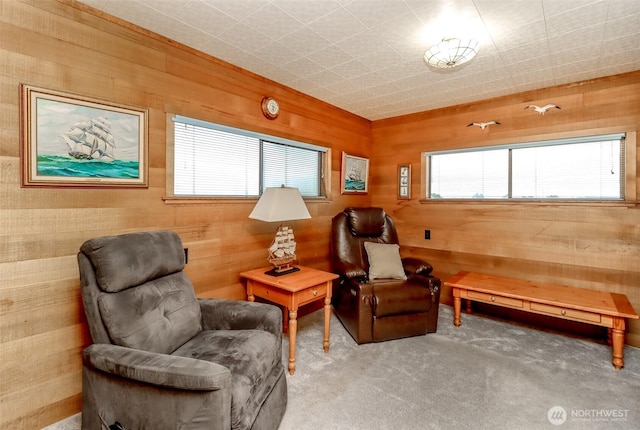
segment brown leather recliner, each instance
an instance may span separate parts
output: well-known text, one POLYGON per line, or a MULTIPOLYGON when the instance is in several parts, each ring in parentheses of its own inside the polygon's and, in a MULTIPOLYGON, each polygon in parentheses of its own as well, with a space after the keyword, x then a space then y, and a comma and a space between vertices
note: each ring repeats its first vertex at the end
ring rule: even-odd
MULTIPOLYGON (((428 262, 412 257, 400 259, 399 254, 395 256, 403 269, 407 279, 370 279, 370 257, 365 249, 365 242, 381 244, 398 244, 398 236, 392 219, 381 208, 369 207, 365 208, 349 207, 332 219, 331 242, 331 254, 333 271, 341 276, 334 285, 333 302, 335 312, 347 330, 358 344, 382 341, 436 332, 438 315, 441 280, 431 275, 432 267, 428 262)), ((393 245, 389 250, 393 252, 393 245)))

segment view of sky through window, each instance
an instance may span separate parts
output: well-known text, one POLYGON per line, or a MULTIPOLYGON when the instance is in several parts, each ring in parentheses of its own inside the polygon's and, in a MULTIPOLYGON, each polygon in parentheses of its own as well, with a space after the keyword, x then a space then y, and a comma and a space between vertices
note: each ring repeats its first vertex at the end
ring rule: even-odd
POLYGON ((429 159, 430 198, 497 199, 543 199, 618 200, 623 198, 624 168, 621 138, 596 140, 590 139, 585 142, 514 146, 427 154, 429 159))

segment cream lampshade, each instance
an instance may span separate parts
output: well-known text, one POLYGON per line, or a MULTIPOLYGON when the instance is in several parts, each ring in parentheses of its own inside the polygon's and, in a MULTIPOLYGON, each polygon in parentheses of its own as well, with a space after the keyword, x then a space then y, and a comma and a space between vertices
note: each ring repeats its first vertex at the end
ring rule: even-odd
POLYGON ((274 276, 278 276, 300 270, 290 265, 296 258, 296 243, 292 228, 282 224, 283 222, 311 218, 300 192, 297 188, 281 186, 281 187, 267 187, 249 216, 250 218, 268 222, 281 222, 274 239, 268 250, 269 254, 268 260, 275 268, 265 273, 274 276))

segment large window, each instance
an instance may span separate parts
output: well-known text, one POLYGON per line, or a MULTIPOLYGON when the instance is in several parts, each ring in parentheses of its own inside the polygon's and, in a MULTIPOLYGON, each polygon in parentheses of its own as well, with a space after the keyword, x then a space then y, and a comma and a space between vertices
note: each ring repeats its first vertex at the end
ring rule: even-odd
POLYGON ((172 119, 174 123, 173 174, 173 195, 179 197, 258 197, 266 187, 276 187, 282 185, 298 188, 304 197, 321 197, 326 195, 323 182, 323 166, 326 148, 246 131, 184 117, 176 116, 172 119))
POLYGON ((624 165, 624 133, 580 138, 546 141, 454 151, 445 151, 425 153, 428 185, 427 198, 436 199, 536 199, 599 200, 624 200, 624 165))

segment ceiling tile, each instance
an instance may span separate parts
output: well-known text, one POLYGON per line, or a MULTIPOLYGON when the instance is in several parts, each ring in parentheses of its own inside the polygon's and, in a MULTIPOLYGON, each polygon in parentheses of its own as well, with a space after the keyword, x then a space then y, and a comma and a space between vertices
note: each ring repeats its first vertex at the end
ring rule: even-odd
POLYGON ((279 42, 297 54, 303 56, 325 48, 331 44, 308 27, 303 27, 278 39, 279 42))
POLYGON ((559 1, 555 0, 541 0, 546 17, 555 17, 559 15, 563 15, 570 14, 574 16, 578 16, 584 14, 590 14, 589 10, 593 9, 594 14, 596 12, 601 16, 606 16, 608 0, 563 0, 559 1))
POLYGON ((363 63, 355 59, 336 66, 331 69, 341 77, 345 79, 352 79, 360 76, 366 74, 369 70, 363 63))
POLYGON ((250 27, 243 22, 239 22, 218 36, 218 38, 247 52, 255 52, 266 46, 270 41, 264 34, 250 27))
POLYGON ((521 1, 475 0, 479 13, 493 37, 499 36, 500 32, 518 29, 524 29, 533 23, 544 21, 544 9, 540 0, 528 0, 525 4, 521 1))
POLYGON ((290 62, 284 64, 284 66, 299 77, 306 78, 311 75, 315 74, 319 70, 323 67, 307 58, 302 57, 290 62))
MULTIPOLYGON (((237 21, 241 20, 255 11, 263 7, 268 3, 264 0, 187 0, 189 3, 189 9, 199 3, 203 3, 213 7, 231 18, 232 20, 237 21)), ((153 2, 146 0, 137 0, 140 1, 145 1, 148 3, 154 3, 156 8, 164 8, 166 4, 171 4, 174 0, 153 0, 153 2)), ((120 0, 123 1, 130 1, 128 0, 120 0)))
POLYGON ((545 87, 640 69, 640 1, 629 0, 154 0, 77 0, 83 3, 230 63, 372 120, 545 87), (477 58, 459 68, 435 72, 424 64, 423 52, 443 37, 459 36, 471 29, 481 44, 477 58))
POLYGON ((330 0, 307 0, 303 1, 295 0, 271 0, 271 3, 284 11, 304 24, 307 25, 328 14, 342 7, 340 3, 330 0))
POLYGON ((372 52, 377 50, 385 46, 385 41, 372 31, 370 30, 366 30, 361 32, 355 33, 349 37, 343 39, 335 44, 337 46, 345 52, 350 55, 357 58, 363 56, 368 55, 372 52))
POLYGON ((145 2, 147 6, 170 19, 199 30, 206 34, 217 36, 238 22, 229 16, 222 13, 217 9, 201 2, 194 2, 190 0, 175 0, 173 1, 151 2, 145 2))
POLYGON ((372 51, 358 57, 358 61, 365 65, 370 70, 382 70, 395 65, 396 64, 403 62, 403 58, 395 51, 387 46, 381 46, 373 52, 372 51))
POLYGON ((212 52, 216 52, 215 58, 216 57, 235 65, 240 66, 239 61, 249 54, 249 53, 231 44, 217 38, 211 38, 203 50, 203 52, 211 54, 212 52))
POLYGON ((412 12, 411 8, 404 1, 383 1, 377 0, 374 8, 370 0, 356 0, 345 5, 345 9, 348 11, 364 25, 370 28, 378 26, 390 20, 392 20, 402 15, 407 14, 412 12))
MULTIPOLYGON (((640 39, 640 13, 636 13, 625 17, 605 22, 604 39, 607 40, 616 39, 621 37, 632 36, 636 37, 636 40, 640 39)), ((640 2, 638 2, 638 8, 640 11, 640 2)))
POLYGON ((340 64, 350 61, 352 57, 344 51, 335 45, 330 45, 308 55, 309 58, 315 62, 322 65, 327 68, 331 68, 340 64))
POLYGON ((607 1, 590 2, 582 1, 546 1, 545 5, 565 6, 567 10, 557 14, 548 15, 545 20, 549 37, 554 37, 566 33, 572 32, 577 29, 581 29, 600 26, 603 24, 603 17, 607 16, 607 1))
POLYGON ((286 35, 294 32, 302 28, 303 24, 299 21, 279 8, 271 4, 267 4, 246 16, 242 21, 245 25, 260 32, 271 39, 278 39, 286 35))
POLYGON ((269 64, 278 67, 280 67, 290 61, 296 54, 285 46, 278 42, 271 42, 265 46, 261 46, 252 53, 261 57, 269 64))
POLYGON ((507 63, 516 63, 539 57, 546 56, 550 54, 548 45, 545 38, 542 43, 539 41, 532 41, 529 43, 508 49, 499 50, 500 52, 500 57, 507 63))
POLYGON ((309 28, 331 43, 336 43, 354 34, 363 31, 367 28, 345 9, 341 8, 328 14, 309 24, 309 28))
POLYGON ((330 70, 316 70, 316 72, 305 76, 307 79, 312 81, 317 84, 321 88, 330 88, 330 85, 337 80, 341 80, 342 78, 337 72, 330 70))

